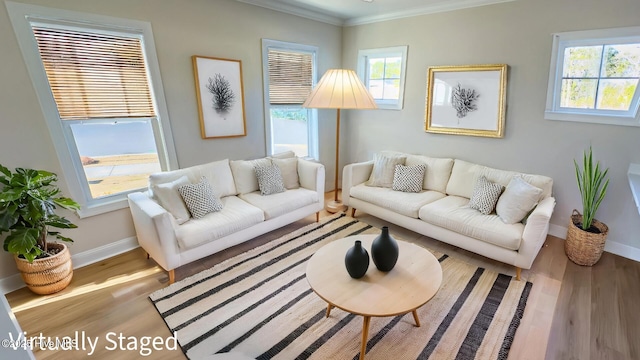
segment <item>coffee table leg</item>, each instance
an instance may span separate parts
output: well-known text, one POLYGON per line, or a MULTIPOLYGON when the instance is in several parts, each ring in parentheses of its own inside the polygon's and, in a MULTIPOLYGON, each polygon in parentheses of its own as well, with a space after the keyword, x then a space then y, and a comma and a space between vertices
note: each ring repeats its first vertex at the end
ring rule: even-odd
POLYGON ((363 322, 362 339, 361 346, 361 350, 359 360, 364 360, 366 351, 366 345, 367 345, 369 326, 371 317, 369 316, 364 316, 363 322))
POLYGON ((333 306, 332 304, 328 304, 326 312, 326 317, 327 319, 330 315, 331 309, 332 311, 333 306))
POLYGON ((421 325, 418 317, 417 310, 418 309, 414 309, 412 312, 414 319, 415 322, 417 327, 420 327, 421 325))

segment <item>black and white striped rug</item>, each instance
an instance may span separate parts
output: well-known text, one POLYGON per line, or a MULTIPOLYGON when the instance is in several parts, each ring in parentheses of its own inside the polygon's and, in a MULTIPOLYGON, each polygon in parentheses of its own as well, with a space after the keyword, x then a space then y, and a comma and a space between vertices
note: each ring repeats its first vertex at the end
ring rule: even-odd
MULTIPOLYGON (((176 332, 179 344, 190 359, 200 359, 211 354, 233 352, 257 359, 358 359, 361 339, 362 318, 337 309, 332 310, 330 318, 325 318, 326 303, 313 293, 305 278, 306 263, 316 250, 335 239, 358 234, 377 234, 380 230, 342 214, 325 218, 271 242, 223 262, 207 270, 151 294, 150 298, 172 332, 176 332)), ((366 359, 506 359, 517 328, 520 322, 532 284, 524 281, 517 281, 510 276, 479 268, 437 252, 433 252, 442 264, 444 282, 435 297, 417 311, 423 326, 415 327, 411 314, 393 317, 371 319, 366 359)))

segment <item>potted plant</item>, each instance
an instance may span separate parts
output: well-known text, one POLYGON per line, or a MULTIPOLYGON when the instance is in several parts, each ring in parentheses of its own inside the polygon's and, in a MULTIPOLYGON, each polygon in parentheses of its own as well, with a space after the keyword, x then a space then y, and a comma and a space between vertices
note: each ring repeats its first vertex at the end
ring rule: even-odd
POLYGON ((581 197, 583 209, 582 214, 574 209, 571 219, 565 243, 565 251, 570 260, 579 265, 592 266, 599 260, 603 252, 608 230, 607 225, 595 219, 596 212, 605 196, 609 182, 606 178, 609 169, 601 169, 599 161, 594 164, 591 146, 588 152, 584 151, 583 155, 582 170, 574 159, 574 163, 578 187, 581 197))
POLYGON ((73 242, 70 238, 62 236, 60 232, 48 230, 52 228, 70 229, 78 227, 55 212, 57 207, 73 210, 79 210, 79 204, 72 199, 60 196, 60 190, 55 183, 57 179, 56 174, 41 170, 16 168, 14 173, 0 164, 0 235, 7 233, 3 246, 4 250, 12 253, 26 285, 36 294, 50 294, 64 289, 71 281, 72 273, 71 258, 67 247, 64 243, 46 242, 50 236, 65 242, 73 242))

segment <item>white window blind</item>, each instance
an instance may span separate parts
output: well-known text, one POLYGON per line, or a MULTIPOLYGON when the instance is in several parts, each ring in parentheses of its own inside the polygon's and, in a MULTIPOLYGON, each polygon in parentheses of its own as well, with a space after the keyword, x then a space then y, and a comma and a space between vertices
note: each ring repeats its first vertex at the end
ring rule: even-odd
POLYGON ((269 49, 268 54, 269 82, 269 100, 271 105, 292 105, 296 104, 301 105, 306 99, 311 92, 313 84, 313 61, 312 54, 296 52, 291 52, 269 49))
POLYGON ((139 117, 143 118, 156 117, 140 38, 65 29, 38 26, 34 25, 33 29, 43 64, 61 120, 71 120, 139 117))

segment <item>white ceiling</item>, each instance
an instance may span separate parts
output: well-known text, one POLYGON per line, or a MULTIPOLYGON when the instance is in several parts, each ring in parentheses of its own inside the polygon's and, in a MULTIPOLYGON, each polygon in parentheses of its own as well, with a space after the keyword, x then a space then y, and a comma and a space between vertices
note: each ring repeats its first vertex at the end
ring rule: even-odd
POLYGON ((316 20, 336 25, 344 25, 348 26, 364 24, 400 18, 480 6, 516 0, 374 0, 370 3, 362 0, 236 0, 238 1, 316 20))

